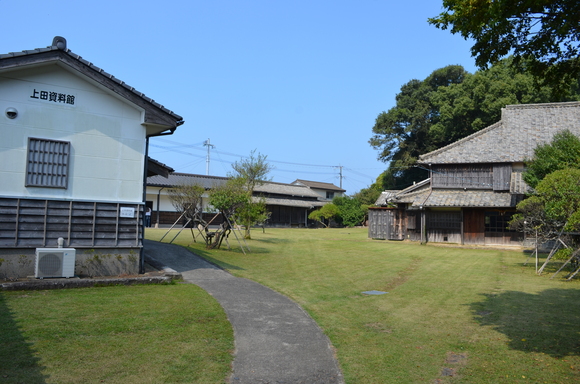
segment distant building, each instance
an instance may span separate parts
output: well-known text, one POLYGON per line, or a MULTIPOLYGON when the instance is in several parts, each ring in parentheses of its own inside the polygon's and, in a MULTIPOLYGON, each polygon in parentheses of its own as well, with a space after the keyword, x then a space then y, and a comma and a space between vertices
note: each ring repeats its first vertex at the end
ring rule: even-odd
MULTIPOLYGON (((270 217, 266 224, 268 226, 291 227, 307 227, 313 224, 308 218, 309 213, 330 202, 321 192, 305 185, 267 182, 257 186, 254 191, 254 198, 265 198, 267 209, 270 213, 270 217)), ((179 185, 199 185, 206 189, 208 193, 202 199, 202 207, 204 220, 209 221, 215 214, 215 210, 209 204, 209 191, 216 186, 220 186, 229 179, 225 177, 180 173, 171 173, 168 178, 157 176, 149 177, 147 183, 147 204, 153 209, 153 217, 152 221, 154 225, 173 225, 179 218, 182 212, 177 212, 170 201, 170 189, 179 185)), ((340 193, 345 191, 331 184, 323 183, 309 182, 324 187, 323 191, 330 190, 340 193)), ((221 219, 218 220, 212 223, 219 223, 221 219)))
POLYGON ((338 187, 331 183, 313 181, 298 179, 291 184, 305 186, 309 188, 313 191, 318 194, 321 200, 331 201, 335 197, 343 197, 346 190, 338 187))

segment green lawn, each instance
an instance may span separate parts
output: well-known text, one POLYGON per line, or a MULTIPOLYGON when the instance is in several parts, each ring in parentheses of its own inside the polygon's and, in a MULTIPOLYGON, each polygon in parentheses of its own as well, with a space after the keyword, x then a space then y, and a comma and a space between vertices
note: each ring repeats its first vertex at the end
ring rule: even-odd
MULTIPOLYGON (((533 263, 523 266, 526 256, 520 251, 457 248, 412 243, 369 240, 365 229, 268 229, 252 231, 253 239, 248 242, 251 252, 243 256, 234 237, 230 238, 231 249, 206 251, 203 243, 193 243, 191 233, 184 231, 176 241, 236 275, 262 283, 292 298, 310 313, 333 342, 347 383, 563 383, 580 382, 580 281, 551 280, 549 272, 540 277, 535 275, 533 263), (361 293, 370 290, 387 291, 383 296, 366 296, 361 293)), ((159 239, 166 230, 147 230, 147 238, 159 239)))
MULTIPOLYGON (((231 252, 226 249, 207 251, 203 243, 193 243, 191 233, 184 231, 176 241, 234 274, 260 282, 292 298, 310 313, 332 341, 347 383, 580 383, 580 280, 568 282, 535 275, 533 263, 523 266, 526 256, 520 251, 469 249, 400 242, 368 240, 364 229, 268 229, 252 231, 253 239, 247 242, 252 252, 242 255, 234 236, 230 238, 231 252), (383 296, 366 296, 361 293, 370 290, 387 291, 383 296)), ((233 347, 232 330, 220 306, 207 293, 192 284, 110 287, 32 292, 0 292, 0 383, 222 383, 229 374, 233 347)), ((147 238, 159 239, 166 230, 147 228, 147 238)))
POLYGON ((125 286, 43 291, 0 292, 0 383, 137 383, 222 383, 229 374, 233 348, 233 331, 221 307, 207 293, 196 286, 188 284, 171 285, 125 286))

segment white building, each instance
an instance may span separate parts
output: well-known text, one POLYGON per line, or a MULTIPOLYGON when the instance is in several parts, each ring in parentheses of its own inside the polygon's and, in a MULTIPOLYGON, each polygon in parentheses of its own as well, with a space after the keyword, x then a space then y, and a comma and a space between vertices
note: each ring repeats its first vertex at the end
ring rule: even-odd
POLYGON ((64 38, 56 37, 50 47, 0 55, 0 219, 0 257, 5 260, 0 267, 0 276, 31 275, 35 248, 56 247, 58 238, 64 238, 64 246, 77 249, 76 274, 109 274, 138 272, 142 265, 142 218, 144 202, 144 182, 147 172, 147 150, 149 137, 171 133, 184 122, 182 118, 69 50, 64 38), (96 254, 100 260, 115 259, 107 267, 97 272, 91 263, 96 254))

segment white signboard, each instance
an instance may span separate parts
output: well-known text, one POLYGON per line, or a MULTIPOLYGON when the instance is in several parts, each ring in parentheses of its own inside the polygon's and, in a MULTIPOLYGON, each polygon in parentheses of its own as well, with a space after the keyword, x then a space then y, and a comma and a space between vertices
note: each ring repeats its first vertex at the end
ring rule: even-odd
POLYGON ((123 218, 134 218, 135 216, 135 208, 129 207, 121 207, 120 210, 120 217, 123 218))

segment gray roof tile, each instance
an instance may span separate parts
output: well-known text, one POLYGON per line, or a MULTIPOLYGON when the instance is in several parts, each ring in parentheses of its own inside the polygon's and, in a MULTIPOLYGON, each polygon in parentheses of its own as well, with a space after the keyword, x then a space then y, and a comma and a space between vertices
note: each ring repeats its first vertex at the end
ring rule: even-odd
POLYGON ((420 156, 419 162, 425 164, 481 163, 505 163, 522 162, 533 157, 534 149, 540 144, 548 143, 556 133, 567 129, 580 137, 580 102, 559 103, 510 105, 503 109, 501 121, 456 142, 432 152, 420 156))

